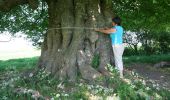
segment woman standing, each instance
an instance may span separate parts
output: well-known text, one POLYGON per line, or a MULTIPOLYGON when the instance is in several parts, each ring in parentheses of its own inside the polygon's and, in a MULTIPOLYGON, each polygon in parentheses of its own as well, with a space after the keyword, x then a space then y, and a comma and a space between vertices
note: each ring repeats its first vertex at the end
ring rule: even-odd
POLYGON ((101 32, 107 34, 109 34, 111 39, 114 56, 115 64, 116 69, 119 71, 121 79, 122 77, 123 79, 123 63, 122 56, 124 51, 123 38, 123 29, 121 25, 121 21, 120 17, 114 17, 112 20, 112 25, 113 27, 109 29, 102 29, 96 30, 94 31, 101 32))

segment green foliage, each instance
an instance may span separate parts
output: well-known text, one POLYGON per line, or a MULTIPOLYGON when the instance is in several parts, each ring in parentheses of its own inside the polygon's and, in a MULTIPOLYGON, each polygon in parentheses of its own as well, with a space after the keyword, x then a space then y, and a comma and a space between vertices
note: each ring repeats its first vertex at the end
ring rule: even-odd
POLYGON ((112 68, 114 67, 109 65, 107 66, 110 68, 108 68, 113 74, 114 75, 110 78, 109 78, 108 82, 109 84, 113 84, 117 87, 114 88, 114 92, 118 95, 119 95, 122 100, 126 100, 124 99, 129 100, 137 100, 138 98, 138 97, 134 89, 132 88, 131 87, 129 84, 127 84, 124 82, 119 78, 119 74, 117 70, 112 68))
POLYGON ((159 32, 161 33, 156 33, 152 35, 153 40, 152 38, 153 41, 154 39, 154 45, 157 45, 154 47, 158 47, 156 48, 157 50, 157 52, 164 53, 169 53, 170 45, 170 33, 166 32, 159 32))
POLYGON ((142 32, 138 31, 140 32, 126 32, 125 35, 125 41, 123 41, 129 44, 129 47, 125 49, 125 55, 135 55, 133 54, 138 55, 136 54, 142 55, 146 55, 161 54, 165 54, 169 53, 170 45, 170 33, 168 32, 163 31, 153 32, 155 31, 142 32), (141 46, 138 45, 141 44, 141 46))
MULTIPOLYGON (((149 54, 147 55, 154 54, 159 54, 168 53, 169 51, 168 52, 170 45, 169 39, 170 27, 170 13, 168 13, 170 8, 169 3, 170 3, 169 0, 149 0, 145 1, 141 0, 114 0, 113 5, 114 12, 122 18, 122 25, 126 31, 136 32, 137 38, 137 42, 142 44, 142 46, 139 50, 139 52, 137 52, 134 48, 135 45, 132 43, 129 43, 130 42, 133 40, 131 39, 130 39, 127 41, 125 41, 130 44, 130 46, 135 50, 131 53, 133 56, 133 53, 138 54, 138 53, 142 54, 149 54)), ((125 35, 127 35, 126 32, 125 35)))
MULTIPOLYGON (((138 0, 116 0, 113 2, 114 8, 113 6, 114 11, 117 15, 121 16, 122 20, 123 27, 124 27, 126 31, 136 32, 138 42, 135 44, 141 43, 142 45, 138 53, 134 48, 134 52, 131 52, 136 54, 141 53, 150 55, 151 54, 159 54, 168 53, 169 51, 168 52, 170 45, 169 39, 170 27, 170 13, 168 13, 170 8, 168 0, 146 0, 148 1, 138 0)), ((132 47, 135 46, 132 42, 131 44, 132 39, 127 40, 126 42, 129 43, 132 47)), ((127 35, 126 32, 125 35, 127 35)))
POLYGON ((169 26, 170 18, 170 14, 168 13, 170 8, 168 0, 149 0, 145 1, 141 0, 114 0, 113 3, 113 8, 116 14, 122 17, 123 21, 123 26, 128 30, 134 31, 137 30, 137 31, 142 30, 162 31, 166 31, 169 26))
POLYGON ((27 5, 18 6, 10 11, 8 12, 0 12, 0 19, 1 17, 0 24, 0 32, 4 32, 6 31, 14 35, 14 34, 18 32, 22 32, 22 33, 27 35, 27 38, 33 41, 34 43, 34 45, 38 45, 41 41, 42 42, 43 37, 47 30, 48 21, 47 6, 45 2, 41 2, 39 5, 38 9, 34 10, 33 10, 27 5))
POLYGON ((79 91, 77 91, 71 95, 72 99, 77 99, 88 100, 88 97, 86 96, 87 88, 85 87, 81 87, 80 86, 79 91))
POLYGON ((98 54, 94 55, 94 56, 92 60, 92 63, 91 64, 93 68, 97 69, 98 67, 100 62, 100 58, 99 54, 98 54))

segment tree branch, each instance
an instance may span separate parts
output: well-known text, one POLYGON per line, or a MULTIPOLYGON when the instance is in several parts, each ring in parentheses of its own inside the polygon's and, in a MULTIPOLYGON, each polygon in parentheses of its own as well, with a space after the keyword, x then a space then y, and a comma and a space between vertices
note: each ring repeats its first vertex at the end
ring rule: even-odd
POLYGON ((27 0, 30 6, 33 10, 37 9, 39 4, 38 0, 27 0))
POLYGON ((32 9, 36 9, 38 6, 38 0, 0 0, 0 11, 7 12, 11 10, 13 8, 19 5, 28 4, 29 4, 32 9))
POLYGON ((11 10, 13 8, 19 5, 25 4, 28 3, 27 0, 1 0, 0 3, 0 11, 7 12, 11 10))

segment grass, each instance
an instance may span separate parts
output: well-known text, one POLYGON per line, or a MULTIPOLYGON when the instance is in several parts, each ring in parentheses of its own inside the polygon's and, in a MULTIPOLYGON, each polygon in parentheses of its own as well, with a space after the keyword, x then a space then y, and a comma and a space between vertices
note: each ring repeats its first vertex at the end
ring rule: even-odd
MULTIPOLYGON (((46 73, 44 70, 40 70, 36 75, 30 76, 26 78, 22 77, 18 77, 20 72, 23 70, 31 69, 35 68, 36 64, 38 60, 38 57, 34 57, 32 58, 13 59, 4 61, 0 61, 0 72, 4 72, 0 74, 0 97, 2 100, 6 100, 10 99, 15 100, 21 99, 19 100, 32 100, 33 95, 31 94, 33 93, 26 93, 29 91, 38 91, 38 93, 47 98, 51 98, 53 100, 60 100, 58 99, 67 100, 81 100, 79 99, 86 100, 90 99, 99 98, 97 99, 106 98, 105 99, 109 97, 113 99, 114 98, 120 98, 123 100, 147 100, 151 99, 160 100, 166 100, 170 99, 170 91, 153 87, 152 85, 150 86, 143 84, 144 80, 135 74, 130 74, 126 76, 131 80, 127 82, 121 80, 118 76, 118 75, 117 71, 113 69, 113 66, 109 65, 107 66, 109 71, 114 75, 108 79, 107 80, 109 88, 97 84, 91 85, 85 83, 79 82, 75 84, 70 85, 70 84, 66 82, 62 82, 62 83, 53 78, 52 77, 50 73, 46 73), (21 88, 25 89, 25 92, 18 94, 14 93, 15 88, 21 88), (8 78, 3 78, 3 77, 7 77, 8 78), (5 74, 4 76, 2 75, 5 74)), ((125 64, 136 63, 154 63, 162 61, 170 61, 170 55, 154 55, 150 56, 136 56, 124 57, 124 60, 125 64)), ((93 67, 96 67, 98 64, 98 56, 95 57, 93 61, 93 67)), ((102 80, 106 78, 104 78, 99 79, 102 80)))
MULTIPOLYGON (((38 57, 33 57, 31 58, 27 58, 13 59, 4 61, 0 60, 0 70, 6 70, 17 69, 34 68, 32 67, 36 66, 38 59, 38 57)), ((170 61, 170 54, 166 55, 159 55, 143 56, 134 56, 124 57, 124 62, 125 64, 136 63, 156 63, 162 61, 170 61)), ((95 56, 92 62, 92 66, 96 69, 99 64, 99 56, 97 56, 99 55, 95 56)))
POLYGON ((4 61, 0 61, 0 71, 11 70, 15 70, 13 69, 17 70, 21 70, 34 68, 38 61, 38 57, 32 57, 34 58, 29 58, 15 59, 8 60, 4 61))
MULTIPOLYGON (((111 77, 107 79, 108 83, 108 87, 107 87, 97 84, 90 85, 84 82, 78 82, 74 84, 71 84, 66 81, 64 82, 60 82, 52 78, 50 73, 46 73, 44 70, 40 70, 39 72, 32 76, 24 78, 20 77, 16 79, 15 77, 14 77, 2 83, 0 83, 1 92, 0 90, 0 98, 2 98, 2 100, 11 100, 9 99, 16 100, 35 100, 31 98, 34 98, 38 96, 38 95, 42 95, 44 97, 39 98, 38 100, 44 100, 44 98, 47 98, 53 100, 100 100, 108 100, 109 97, 110 99, 111 100, 119 100, 119 98, 122 100, 151 100, 151 98, 155 100, 166 100, 170 99, 169 95, 170 91, 164 90, 156 89, 152 86, 148 86, 142 83, 145 80, 141 80, 138 76, 132 76, 130 73, 128 77, 132 77, 131 78, 135 77, 132 81, 126 82, 121 80, 117 71, 110 65, 108 65, 108 70, 112 73, 111 77), (16 88, 19 89, 16 94, 16 88), (11 80, 15 80, 12 83, 11 80), (35 96, 34 93, 38 93, 35 96), (30 92, 30 91, 35 91, 31 93, 30 92)), ((16 73, 12 73, 13 76, 16 73)))
POLYGON ((157 63, 161 61, 170 61, 170 54, 166 54, 168 55, 157 55, 143 56, 132 56, 124 57, 124 62, 125 64, 134 63, 157 63))
POLYGON ((92 58, 91 66, 96 69, 98 68, 100 62, 100 58, 99 54, 95 54, 97 55, 94 55, 93 60, 92 58))

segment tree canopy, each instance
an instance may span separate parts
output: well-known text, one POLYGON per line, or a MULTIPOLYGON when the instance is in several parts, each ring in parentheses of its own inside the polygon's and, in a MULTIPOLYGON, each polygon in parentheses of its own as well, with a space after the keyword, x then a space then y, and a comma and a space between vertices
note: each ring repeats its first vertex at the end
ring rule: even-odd
MULTIPOLYGON (((140 0, 107 0, 107 4, 109 5, 113 5, 113 10, 112 10, 114 14, 119 16, 122 18, 123 26, 127 32, 128 31, 137 32, 138 40, 140 42, 147 38, 147 39, 151 40, 152 39, 148 37, 156 37, 152 40, 157 40, 161 37, 160 34, 162 32, 168 34, 170 33, 170 12, 169 14, 170 6, 170 1, 168 0, 146 0, 148 1, 140 0)), ((33 41, 34 45, 39 45, 42 41, 44 36, 48 29, 48 11, 47 9, 48 7, 45 0, 39 0, 39 4, 36 0, 5 0, 1 0, 0 3, 0 29, 1 33, 5 31, 7 31, 13 34, 20 32, 27 35, 27 37, 33 41)))
MULTIPOLYGON (((13 34, 20 32, 27 34, 29 39, 33 40, 35 45, 40 42, 41 42, 42 39, 44 34, 46 33, 48 25, 48 14, 46 1, 42 0, 39 0, 39 3, 34 3, 37 1, 31 0, 1 0, 0 3, 0 19, 1 17, 0 24, 0 29, 1 33, 5 31, 7 31, 13 34), (14 3, 13 4, 11 8, 10 3, 14 3), (24 5, 19 5, 21 4, 26 4, 24 5), (33 2, 30 4, 28 3, 33 2)), ((168 0, 146 0, 148 1, 140 0, 107 0, 108 4, 112 4, 113 6, 113 12, 117 15, 121 16, 123 21, 123 27, 127 30, 134 31, 138 31, 142 30, 147 31, 156 31, 154 32, 161 31, 170 32, 170 12, 169 14, 170 6, 170 1, 168 0)))

